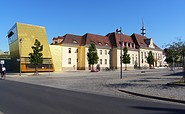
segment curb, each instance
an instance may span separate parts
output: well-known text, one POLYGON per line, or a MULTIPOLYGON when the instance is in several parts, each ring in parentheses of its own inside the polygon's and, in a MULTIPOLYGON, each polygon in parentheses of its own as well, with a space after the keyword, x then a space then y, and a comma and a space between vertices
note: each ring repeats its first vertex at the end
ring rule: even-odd
POLYGON ((155 96, 143 94, 133 92, 124 90, 122 89, 118 89, 118 91, 123 92, 129 94, 136 95, 137 96, 149 98, 154 99, 166 101, 168 101, 172 102, 185 104, 185 101, 183 100, 178 100, 174 99, 166 98, 155 96))

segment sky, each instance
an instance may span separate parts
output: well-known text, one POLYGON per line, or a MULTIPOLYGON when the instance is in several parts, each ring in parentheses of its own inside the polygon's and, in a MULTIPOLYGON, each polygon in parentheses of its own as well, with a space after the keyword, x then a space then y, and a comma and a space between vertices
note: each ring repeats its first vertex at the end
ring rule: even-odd
POLYGON ((141 34, 142 21, 142 17, 144 19, 144 23, 146 30, 146 36, 153 39, 154 43, 163 49, 165 45, 171 42, 176 41, 178 37, 185 41, 185 0, 0 0, 0 50, 9 51, 8 39, 7 38, 7 33, 16 22, 36 25, 45 27, 47 32, 48 40, 49 44, 52 43, 53 37, 64 36, 62 35, 68 34, 83 35, 86 33, 98 34, 103 36, 111 32, 115 32, 116 29, 122 27, 123 34, 131 35, 135 33, 141 34))

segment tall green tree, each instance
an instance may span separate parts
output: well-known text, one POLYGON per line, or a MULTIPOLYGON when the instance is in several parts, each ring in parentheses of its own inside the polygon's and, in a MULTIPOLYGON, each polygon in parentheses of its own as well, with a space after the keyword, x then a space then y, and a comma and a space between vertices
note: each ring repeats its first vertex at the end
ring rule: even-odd
POLYGON ((29 53, 29 59, 30 63, 34 65, 35 67, 35 74, 38 75, 38 65, 42 64, 43 62, 43 56, 42 58, 43 54, 42 53, 43 49, 43 45, 41 45, 41 43, 36 39, 34 44, 35 45, 31 47, 33 51, 33 53, 29 53))
POLYGON ((152 53, 152 51, 149 51, 147 59, 147 61, 148 62, 150 69, 154 63, 154 57, 152 53))
POLYGON ((125 70, 127 70, 127 64, 130 64, 130 55, 128 54, 128 50, 125 46, 123 50, 122 63, 126 64, 125 65, 125 70))
POLYGON ((166 57, 165 61, 170 65, 171 68, 172 66, 173 61, 174 62, 177 63, 179 58, 178 53, 178 52, 173 49, 169 49, 171 48, 167 49, 164 49, 164 50, 166 57))
MULTIPOLYGON (((170 58, 172 55, 173 53, 173 57, 175 54, 175 61, 178 62, 182 63, 183 68, 184 72, 183 70, 184 74, 183 72, 183 78, 182 79, 184 83, 185 81, 185 41, 182 41, 181 38, 177 38, 177 41, 176 42, 172 42, 172 43, 167 45, 166 47, 168 47, 163 51, 167 51, 166 56, 168 58, 170 58), (179 58, 181 59, 178 59, 179 58)), ((165 61, 169 62, 168 59, 165 61)))
POLYGON ((92 68, 91 71, 94 71, 94 64, 97 64, 99 59, 97 52, 97 51, 96 47, 94 43, 91 43, 88 49, 87 57, 88 61, 88 64, 93 66, 90 68, 92 68))

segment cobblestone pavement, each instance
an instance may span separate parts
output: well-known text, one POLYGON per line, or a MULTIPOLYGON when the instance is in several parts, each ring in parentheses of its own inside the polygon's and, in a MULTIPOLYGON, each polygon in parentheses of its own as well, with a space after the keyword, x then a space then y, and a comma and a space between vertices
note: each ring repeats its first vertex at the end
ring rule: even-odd
POLYGON ((164 68, 166 69, 157 69, 139 70, 127 71, 123 71, 123 79, 120 79, 119 74, 120 76, 119 70, 117 71, 102 71, 94 73, 87 71, 76 71, 66 72, 42 73, 41 72, 39 76, 33 76, 33 74, 22 74, 22 76, 18 76, 18 74, 8 74, 7 76, 7 80, 17 81, 21 82, 41 85, 58 88, 71 90, 84 92, 104 95, 118 97, 122 97, 137 98, 137 97, 132 95, 126 94, 116 91, 118 89, 123 89, 129 91, 140 93, 148 95, 152 95, 169 98, 181 100, 185 100, 185 86, 170 86, 166 85, 167 83, 172 82, 176 80, 179 80, 182 76, 178 73, 182 71, 183 70, 176 70, 176 74, 172 75, 170 74, 174 73, 168 69, 164 68), (141 71, 145 71, 145 73, 141 73, 141 71))

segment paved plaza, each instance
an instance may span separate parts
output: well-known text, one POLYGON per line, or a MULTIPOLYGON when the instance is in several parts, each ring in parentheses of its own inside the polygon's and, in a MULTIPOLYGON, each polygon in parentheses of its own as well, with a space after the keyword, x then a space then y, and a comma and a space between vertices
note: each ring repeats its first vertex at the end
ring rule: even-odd
POLYGON ((23 73, 21 77, 19 74, 13 74, 11 73, 7 75, 7 80, 17 81, 27 83, 52 87, 70 90, 83 92, 103 95, 110 96, 119 97, 126 98, 124 97, 139 98, 136 96, 132 95, 118 91, 118 89, 149 95, 167 98, 181 100, 185 99, 185 95, 184 94, 185 90, 185 86, 175 86, 167 85, 167 83, 173 82, 178 80, 183 76, 179 73, 183 71, 182 70, 177 68, 175 72, 167 68, 162 68, 164 69, 155 69, 139 70, 123 71, 123 79, 120 79, 120 74, 119 70, 115 71, 102 71, 98 72, 80 71, 76 71, 56 72, 40 73, 40 75, 39 76, 35 76, 34 77, 32 73, 23 73), (145 71, 145 73, 141 72, 145 71))

